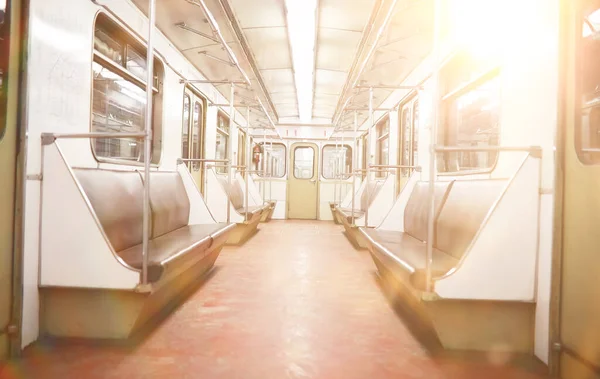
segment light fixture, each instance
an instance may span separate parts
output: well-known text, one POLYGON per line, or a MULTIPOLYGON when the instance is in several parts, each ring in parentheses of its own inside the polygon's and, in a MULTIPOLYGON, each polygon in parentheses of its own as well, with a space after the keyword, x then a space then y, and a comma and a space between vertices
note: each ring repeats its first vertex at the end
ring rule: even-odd
POLYGON ((288 33, 291 46, 295 81, 300 120, 302 122, 310 122, 312 118, 313 92, 313 82, 315 53, 316 13, 317 0, 285 0, 287 15, 288 33))

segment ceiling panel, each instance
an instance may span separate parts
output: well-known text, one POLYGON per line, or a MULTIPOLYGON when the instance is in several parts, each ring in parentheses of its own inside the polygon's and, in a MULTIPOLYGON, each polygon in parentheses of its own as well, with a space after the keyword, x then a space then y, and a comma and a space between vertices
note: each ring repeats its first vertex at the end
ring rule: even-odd
POLYGON ((356 32, 350 31, 321 28, 318 35, 318 41, 316 63, 317 68, 336 70, 348 72, 351 67, 359 45, 362 35, 360 32, 356 32))
POLYGON ((353 31, 362 32, 368 20, 372 10, 375 4, 375 0, 320 0, 320 27, 353 31))
POLYGON ((275 27, 271 28, 260 28, 243 30, 251 47, 256 62, 261 70, 268 69, 292 68, 292 63, 289 46, 287 31, 286 27, 275 27))
POLYGON ((240 25, 243 29, 253 28, 274 27, 286 27, 286 19, 282 0, 229 0, 229 2, 234 9, 240 25))

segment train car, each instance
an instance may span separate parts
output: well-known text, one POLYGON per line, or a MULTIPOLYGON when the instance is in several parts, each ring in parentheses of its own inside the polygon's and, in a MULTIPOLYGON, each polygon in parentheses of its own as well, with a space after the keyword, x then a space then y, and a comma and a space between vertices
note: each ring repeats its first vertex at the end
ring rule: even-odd
POLYGON ((594 231, 600 220, 599 183, 600 125, 596 56, 600 59, 600 0, 0 0, 0 378, 132 377, 281 378, 600 378, 599 238, 594 231))

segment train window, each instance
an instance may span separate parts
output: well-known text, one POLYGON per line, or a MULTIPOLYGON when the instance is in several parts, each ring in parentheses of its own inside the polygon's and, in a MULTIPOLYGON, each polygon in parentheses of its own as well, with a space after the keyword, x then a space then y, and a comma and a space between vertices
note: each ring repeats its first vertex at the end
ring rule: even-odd
MULTIPOLYGON (((217 117, 217 133, 216 140, 215 159, 228 159, 228 147, 229 139, 230 121, 228 117, 220 111, 217 117)), ((217 172, 222 173, 226 173, 225 167, 217 167, 217 172)))
POLYGON ((261 143, 255 146, 255 152, 254 157, 255 169, 261 171, 257 174, 262 177, 271 175, 275 178, 283 178, 286 173, 286 145, 279 143, 268 144, 261 143))
POLYGON ((0 0, 0 140, 2 139, 5 133, 7 120, 7 107, 8 81, 7 81, 10 52, 10 5, 11 1, 0 0))
POLYGON ((297 179, 312 179, 314 175, 314 160, 315 152, 313 147, 303 146, 305 147, 296 147, 294 150, 294 177, 297 179))
MULTIPOLYGON (((245 166, 247 158, 246 157, 247 152, 246 147, 246 134, 243 130, 239 129, 238 132, 238 149, 237 164, 240 166, 245 166)), ((244 178, 245 176, 245 171, 243 174, 244 178)))
POLYGON ((366 133, 362 138, 362 157, 361 168, 363 169, 362 176, 363 181, 366 175, 366 168, 368 160, 369 151, 368 144, 368 133, 366 133))
MULTIPOLYGON (((132 133, 144 131, 146 101, 145 88, 145 48, 107 17, 101 14, 96 21, 94 40, 94 57, 92 65, 93 79, 92 106, 92 132, 132 133)), ((108 159, 140 162, 144 162, 143 140, 128 138, 103 138, 92 141, 92 150, 98 160, 108 159)), ((162 66, 158 58, 155 62, 155 71, 153 87, 153 119, 152 163, 158 163, 160 158, 161 140, 161 113, 162 97, 159 87, 162 74, 162 66)))
MULTIPOLYGON (((400 140, 399 159, 400 165, 413 166, 418 164, 418 136, 419 114, 419 103, 417 98, 413 97, 401 106, 400 117, 400 140)), ((413 170, 401 170, 401 175, 405 177, 410 175, 413 170)))
MULTIPOLYGON (((442 73, 444 80, 444 95, 442 99, 442 121, 439 138, 443 145, 465 147, 498 146, 499 142, 500 107, 501 83, 498 69, 489 70, 489 66, 482 66, 462 55, 458 55, 443 69, 442 73)), ((438 171, 443 172, 454 172, 491 170, 495 165, 498 158, 498 152, 458 152, 443 154, 438 162, 438 171)))
POLYGON ((186 93, 184 96, 183 117, 182 130, 182 150, 181 155, 183 159, 190 159, 189 150, 189 132, 190 110, 190 102, 191 104, 190 96, 186 93))
MULTIPOLYGON (((342 173, 349 173, 352 169, 352 149, 349 145, 339 146, 327 144, 322 148, 322 165, 321 170, 323 179, 338 179, 336 176, 337 172, 342 173)), ((350 177, 346 175, 343 179, 347 179, 350 177)))
POLYGON ((598 37, 600 33, 600 10, 597 5, 588 10, 584 15, 582 40, 580 44, 581 53, 579 56, 581 60, 579 65, 580 69, 577 73, 579 86, 581 92, 579 96, 581 103, 581 114, 576 125, 576 134, 575 143, 578 156, 583 164, 600 164, 600 69, 597 68, 600 61, 600 41, 598 37))
MULTIPOLYGON (((377 140, 376 147, 376 165, 387 165, 389 162, 389 125, 390 123, 389 116, 387 116, 376 125, 376 136, 377 140)), ((385 173, 382 171, 376 171, 376 177, 383 177, 385 173)))

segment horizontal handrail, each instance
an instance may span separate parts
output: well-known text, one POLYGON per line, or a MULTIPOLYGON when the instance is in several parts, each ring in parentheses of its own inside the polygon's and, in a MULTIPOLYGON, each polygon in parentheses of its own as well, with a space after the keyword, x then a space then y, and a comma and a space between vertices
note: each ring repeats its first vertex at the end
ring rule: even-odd
POLYGON ((435 152, 522 152, 537 153, 542 151, 542 147, 538 146, 480 146, 435 146, 434 149, 435 152))
POLYGON ((188 159, 178 158, 177 161, 178 163, 189 162, 202 162, 221 163, 229 163, 229 159, 196 159, 198 158, 188 159))
POLYGON ((88 138, 92 139, 107 138, 129 138, 142 139, 146 137, 146 134, 143 132, 132 133, 112 132, 103 132, 81 133, 50 133, 46 132, 41 134, 42 143, 45 145, 53 143, 57 139, 81 139, 88 138))
POLYGON ((230 167, 234 168, 239 169, 244 169, 247 167, 244 165, 233 165, 230 167))
POLYGON ((377 165, 369 164, 368 168, 384 168, 403 169, 416 169, 414 170, 419 171, 421 170, 421 166, 407 165, 377 165))

